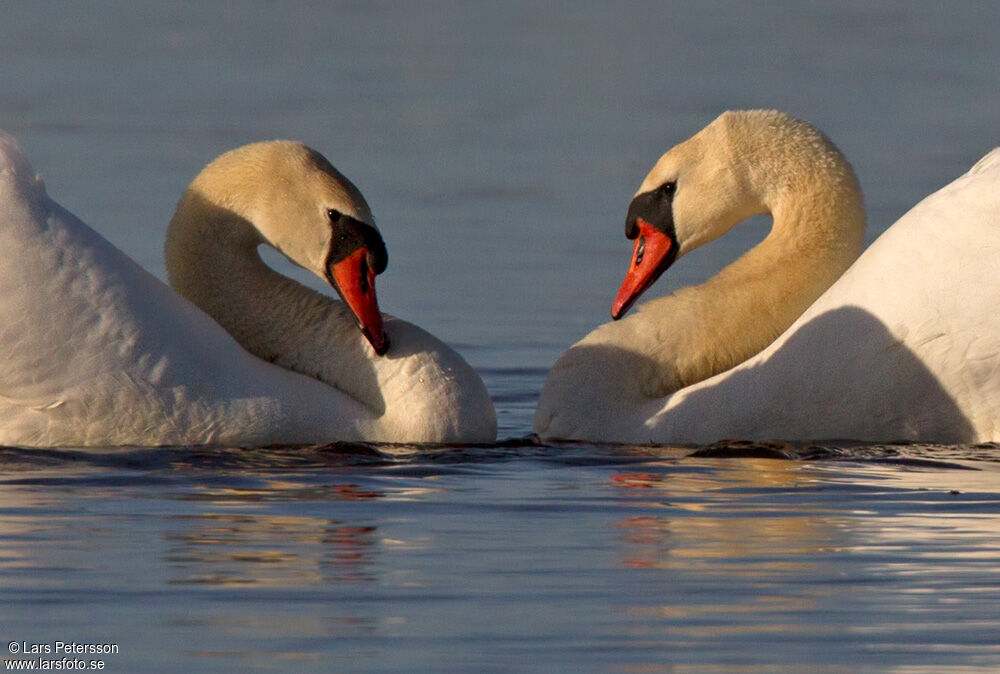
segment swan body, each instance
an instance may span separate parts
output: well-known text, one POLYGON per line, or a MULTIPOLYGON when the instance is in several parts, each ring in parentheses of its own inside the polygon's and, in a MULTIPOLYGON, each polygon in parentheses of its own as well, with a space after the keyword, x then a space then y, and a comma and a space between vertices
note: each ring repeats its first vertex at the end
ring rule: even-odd
MULTIPOLYGON (((495 412, 481 380, 456 352, 418 327, 388 316, 380 326, 362 336, 348 307, 272 271, 260 259, 256 247, 268 242, 296 263, 327 278, 351 245, 381 243, 362 195, 318 154, 297 143, 275 142, 253 145, 228 153, 205 169, 187 190, 170 225, 167 247, 168 274, 185 299, 156 279, 52 199, 12 137, 0 132, 0 358, 0 444, 36 447, 209 444, 254 445, 361 440, 387 442, 493 441, 496 430, 495 412)), ((366 276, 356 281, 372 301, 357 320, 382 323, 374 298, 374 257, 358 253, 352 258, 366 276)), ((346 298, 358 292, 339 288, 346 298)))
POLYGON ((722 233, 750 214, 772 213, 775 225, 763 242, 706 283, 645 304, 632 317, 600 327, 571 348, 553 368, 544 387, 535 419, 535 430, 541 437, 634 443, 706 443, 724 438, 809 440, 846 439, 873 441, 913 440, 955 443, 1000 440, 1000 227, 1000 149, 992 151, 963 176, 922 201, 877 239, 853 264, 863 226, 860 194, 848 164, 824 137, 804 123, 773 111, 727 112, 698 135, 664 155, 640 188, 639 196, 675 179, 672 213, 680 255, 722 233))

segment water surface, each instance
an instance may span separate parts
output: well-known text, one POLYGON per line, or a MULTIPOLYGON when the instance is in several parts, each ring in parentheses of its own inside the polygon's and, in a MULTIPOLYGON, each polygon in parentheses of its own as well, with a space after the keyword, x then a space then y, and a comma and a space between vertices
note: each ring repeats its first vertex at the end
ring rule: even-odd
POLYGON ((122 652, 107 659, 112 671, 231 671, 241 668, 284 671, 494 671, 849 672, 862 671, 993 672, 1000 663, 999 489, 996 446, 964 449, 910 446, 856 448, 733 446, 704 449, 549 447, 512 443, 492 448, 444 449, 418 454, 407 448, 342 447, 256 450, 144 450, 108 453, 4 450, 0 510, 0 623, 12 638, 117 642, 122 652))

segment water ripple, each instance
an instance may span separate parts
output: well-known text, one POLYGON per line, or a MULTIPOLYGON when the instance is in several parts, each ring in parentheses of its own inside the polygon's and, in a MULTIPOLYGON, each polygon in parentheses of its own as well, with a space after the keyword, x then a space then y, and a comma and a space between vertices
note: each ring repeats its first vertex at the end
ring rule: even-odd
MULTIPOLYGON (((58 469, 60 473, 87 473, 99 469, 147 472, 223 471, 264 472, 298 471, 304 472, 346 468, 368 469, 405 468, 434 472, 445 466, 470 466, 515 461, 531 461, 564 466, 629 464, 671 461, 684 463, 696 460, 738 461, 752 459, 815 462, 848 462, 943 470, 979 470, 1000 465, 1000 446, 996 443, 969 445, 940 445, 909 443, 877 444, 726 441, 700 447, 612 445, 577 442, 543 443, 532 435, 483 445, 432 445, 341 442, 326 445, 282 446, 255 448, 223 447, 177 447, 128 449, 36 449, 0 447, 0 468, 7 473, 4 484, 26 484, 41 479, 27 475, 58 469)), ((121 476, 107 480, 127 480, 121 476)))

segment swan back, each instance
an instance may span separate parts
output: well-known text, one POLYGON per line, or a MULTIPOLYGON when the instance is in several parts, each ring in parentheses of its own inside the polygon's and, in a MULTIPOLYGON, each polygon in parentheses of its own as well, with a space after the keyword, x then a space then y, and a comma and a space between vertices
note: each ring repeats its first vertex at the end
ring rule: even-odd
MULTIPOLYGON (((7 356, 0 360, 0 443, 35 446, 215 443, 254 437, 262 441, 312 438, 330 423, 318 417, 319 408, 305 404, 312 382, 288 373, 272 376, 267 366, 240 349, 224 331, 46 195, 43 184, 10 136, 0 136, 0 248, 5 256, 0 268, 0 347, 7 356)), ((321 399, 325 388, 317 382, 310 392, 321 399)))
POLYGON ((920 202, 881 235, 831 289, 822 296, 769 348, 736 368, 678 393, 643 425, 646 436, 679 441, 704 441, 721 437, 846 438, 883 441, 902 440, 965 442, 1000 439, 1000 283, 1000 154, 998 147, 976 163, 970 171, 920 202))

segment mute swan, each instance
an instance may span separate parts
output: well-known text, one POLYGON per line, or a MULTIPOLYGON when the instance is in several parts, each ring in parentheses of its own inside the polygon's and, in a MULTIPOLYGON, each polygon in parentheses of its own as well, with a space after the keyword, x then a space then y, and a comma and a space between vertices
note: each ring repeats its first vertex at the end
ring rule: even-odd
POLYGON ((719 236, 752 214, 771 213, 773 228, 762 242, 704 284, 644 304, 628 319, 600 326, 566 352, 552 369, 543 388, 534 423, 535 433, 544 438, 641 443, 711 442, 721 438, 848 439, 876 441, 903 439, 946 442, 1000 441, 1000 148, 992 151, 963 176, 915 206, 851 265, 860 250, 864 223, 861 195, 853 171, 834 145, 810 125, 773 111, 728 112, 660 159, 643 182, 628 211, 625 233, 636 241, 629 270, 611 309, 615 319, 678 257, 719 236))
POLYGON ((387 263, 383 244, 362 194, 318 153, 298 143, 278 141, 249 145, 222 155, 203 170, 184 193, 168 229, 166 249, 168 276, 185 301, 47 196, 44 186, 11 136, 0 132, 0 379, 0 444, 38 447, 208 444, 251 445, 359 440, 395 442, 493 441, 496 433, 495 411, 481 379, 454 351, 418 327, 386 315, 384 323, 375 298, 374 277, 387 263), (262 242, 273 246, 295 263, 330 281, 351 308, 269 269, 256 252, 262 242))

